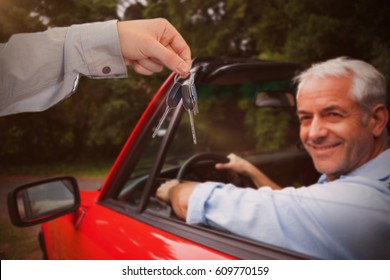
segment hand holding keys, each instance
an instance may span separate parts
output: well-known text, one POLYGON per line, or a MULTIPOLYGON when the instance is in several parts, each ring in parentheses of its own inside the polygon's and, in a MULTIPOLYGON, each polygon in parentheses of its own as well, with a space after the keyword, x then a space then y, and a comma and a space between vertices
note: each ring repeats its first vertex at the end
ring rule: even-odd
POLYGON ((196 89, 194 83, 194 78, 195 72, 191 71, 189 77, 181 83, 179 81, 180 76, 176 75, 175 80, 166 98, 166 108, 156 127, 152 136, 154 138, 168 114, 171 109, 175 108, 179 104, 180 100, 183 100, 183 106, 189 114, 192 135, 194 144, 198 143, 197 142, 194 121, 194 114, 198 114, 197 96, 196 89))

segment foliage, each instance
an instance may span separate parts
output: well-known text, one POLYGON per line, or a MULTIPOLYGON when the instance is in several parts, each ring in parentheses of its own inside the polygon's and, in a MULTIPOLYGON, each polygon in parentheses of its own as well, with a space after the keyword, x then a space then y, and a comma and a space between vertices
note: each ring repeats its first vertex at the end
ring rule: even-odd
MULTIPOLYGON (((191 47, 193 56, 217 55, 250 57, 297 62, 307 65, 313 62, 341 55, 362 59, 375 64, 390 81, 390 33, 388 29, 390 21, 390 3, 386 0, 209 0, 200 1, 186 0, 153 0, 141 1, 117 0, 0 0, 0 41, 6 41, 12 33, 40 31, 50 27, 118 18, 118 4, 122 7, 128 7, 123 11, 124 19, 134 19, 158 17, 165 17, 179 30, 191 47)), ((0 119, 0 161, 40 161, 70 158, 110 157, 115 156, 151 97, 168 74, 167 70, 160 74, 149 77, 140 76, 129 70, 129 79, 107 81, 83 79, 76 96, 62 102, 53 108, 43 113, 21 114, 0 119)))
POLYGON ((15 33, 28 32, 43 30, 44 26, 37 17, 31 17, 30 13, 33 6, 30 6, 29 3, 24 0, 0 0, 0 42, 6 41, 11 35, 15 33))

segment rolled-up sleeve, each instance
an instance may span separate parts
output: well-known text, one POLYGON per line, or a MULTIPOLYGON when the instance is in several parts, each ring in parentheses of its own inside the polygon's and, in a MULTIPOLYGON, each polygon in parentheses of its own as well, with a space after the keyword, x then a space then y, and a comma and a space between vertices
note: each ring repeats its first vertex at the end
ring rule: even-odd
POLYGON ((127 70, 121 53, 116 25, 117 20, 84 24, 61 28, 53 28, 43 32, 27 34, 19 34, 12 36, 8 42, 0 46, 0 116, 22 112, 43 111, 70 95, 76 90, 80 75, 92 78, 120 78, 127 77, 127 70))
POLYGON ((196 186, 190 198, 188 208, 186 222, 190 224, 199 224, 208 225, 205 215, 206 214, 205 209, 205 205, 210 197, 215 188, 218 188, 219 184, 217 183, 204 183, 196 186))
POLYGON ((383 257, 388 258, 390 251, 386 247, 390 225, 388 217, 389 213, 389 190, 385 188, 383 182, 359 177, 347 177, 327 184, 316 184, 309 187, 295 188, 290 187, 279 190, 273 190, 268 187, 257 189, 242 189, 229 184, 215 183, 204 183, 197 185, 189 200, 187 215, 187 223, 192 224, 200 224, 234 234, 288 249, 312 256, 327 259, 342 259, 383 257))
POLYGON ((259 225, 259 216, 275 216, 274 211, 273 200, 269 198, 274 195, 271 188, 267 187, 260 190, 236 188, 234 185, 211 182, 207 182, 198 185, 191 196, 189 202, 187 214, 187 222, 191 224, 201 224, 222 230, 231 232, 239 235, 257 239, 259 230, 262 225, 259 225), (259 211, 263 212, 260 215, 259 211))

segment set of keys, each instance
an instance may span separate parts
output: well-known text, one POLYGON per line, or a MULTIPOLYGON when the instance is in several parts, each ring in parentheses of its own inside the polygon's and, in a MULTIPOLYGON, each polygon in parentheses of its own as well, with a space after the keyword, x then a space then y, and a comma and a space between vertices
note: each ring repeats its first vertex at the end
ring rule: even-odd
POLYGON ((194 144, 196 144, 197 140, 194 121, 194 117, 199 111, 198 109, 196 89, 194 84, 194 80, 195 72, 191 71, 188 78, 181 82, 180 83, 181 77, 177 74, 176 74, 174 82, 170 89, 168 94, 166 98, 166 108, 155 129, 152 137, 155 138, 169 112, 174 108, 176 108, 182 99, 182 104, 185 110, 188 112, 190 121, 192 136, 194 144))

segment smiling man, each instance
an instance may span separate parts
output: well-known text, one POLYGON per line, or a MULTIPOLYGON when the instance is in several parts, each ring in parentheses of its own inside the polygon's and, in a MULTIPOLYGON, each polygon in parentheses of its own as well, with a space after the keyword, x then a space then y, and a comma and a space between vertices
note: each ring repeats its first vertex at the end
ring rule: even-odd
POLYGON ((229 184, 168 181, 156 191, 159 198, 171 204, 176 214, 191 224, 201 224, 312 256, 325 259, 390 259, 390 151, 387 146, 387 133, 386 126, 389 118, 386 106, 386 82, 382 75, 372 66, 362 61, 343 58, 336 58, 313 66, 298 76, 297 112, 300 123, 300 139, 310 155, 317 170, 323 174, 317 183, 307 187, 295 188, 291 187, 281 188, 249 162, 234 155, 229 155, 230 161, 225 164, 217 164, 217 169, 229 169, 249 175, 259 189, 241 189, 229 184))
MULTIPOLYGON (((325 76, 318 76, 306 77, 300 88, 298 98, 298 116, 301 122, 300 137, 306 149, 310 154, 317 170, 322 173, 326 174, 328 181, 332 181, 348 173, 377 156, 385 150, 385 143, 382 136, 387 120, 387 111, 385 105, 385 100, 378 100, 378 104, 369 104, 369 98, 378 99, 375 94, 368 92, 373 89, 368 87, 366 97, 358 87, 358 81, 354 82, 352 75, 347 70, 343 76, 333 76, 329 74, 325 76)), ((355 77, 363 82, 365 77, 355 77)), ((337 60, 333 63, 340 62, 343 60, 337 60)))

